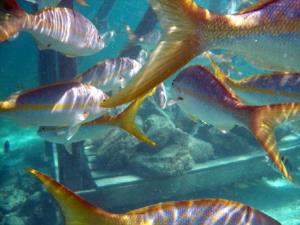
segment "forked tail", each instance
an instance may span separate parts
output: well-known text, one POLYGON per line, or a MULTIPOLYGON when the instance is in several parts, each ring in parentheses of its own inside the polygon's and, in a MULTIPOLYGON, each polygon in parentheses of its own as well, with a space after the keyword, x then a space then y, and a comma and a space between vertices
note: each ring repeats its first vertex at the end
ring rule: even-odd
POLYGON ((17 33, 22 29, 24 24, 25 24, 26 16, 27 15, 24 10, 20 7, 16 1, 17 0, 1 0, 0 3, 0 42, 3 42, 17 33))
POLYGON ((78 196, 74 193, 51 178, 33 169, 28 169, 28 172, 35 176, 45 187, 58 203, 63 213, 65 220, 65 225, 96 225, 94 224, 110 225, 117 224, 122 225, 121 215, 112 214, 94 206, 78 196))
POLYGON ((250 114, 249 126, 258 141, 262 146, 281 173, 290 181, 293 182, 295 181, 287 169, 278 150, 277 142, 274 133, 274 129, 279 125, 288 120, 295 119, 300 116, 300 103, 288 103, 286 104, 279 104, 263 106, 249 106, 250 114))
POLYGON ((144 95, 152 89, 161 83, 188 62, 201 51, 201 45, 204 45, 202 40, 200 40, 199 35, 200 24, 203 19, 205 12, 205 10, 199 7, 191 0, 148 0, 154 10, 158 15, 163 32, 162 38, 159 44, 150 57, 149 61, 144 67, 124 89, 111 98, 103 102, 101 106, 110 108, 129 102, 139 97, 144 95))
POLYGON ((138 139, 146 143, 147 144, 154 146, 156 145, 156 143, 143 134, 137 127, 135 123, 135 119, 139 108, 140 106, 148 96, 153 94, 154 90, 149 94, 148 94, 143 97, 139 98, 132 103, 122 112, 119 115, 115 116, 111 116, 107 115, 101 118, 94 123, 98 125, 103 124, 105 124, 117 126, 134 136, 138 139))

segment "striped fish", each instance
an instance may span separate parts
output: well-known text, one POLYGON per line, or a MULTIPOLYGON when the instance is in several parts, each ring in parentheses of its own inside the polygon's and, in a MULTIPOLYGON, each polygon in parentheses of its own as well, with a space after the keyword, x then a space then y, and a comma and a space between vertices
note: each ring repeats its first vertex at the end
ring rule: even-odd
POLYGON ((269 74, 261 74, 253 76, 239 80, 235 80, 231 78, 226 74, 222 70, 209 55, 207 55, 211 62, 214 72, 218 79, 228 87, 234 91, 244 103, 251 105, 259 105, 274 104, 294 102, 300 102, 300 73, 286 72, 277 72, 269 74))
POLYGON ((184 201, 172 202, 166 202, 138 209, 133 210, 123 214, 114 214, 94 206, 78 196, 74 193, 55 181, 49 177, 33 169, 29 169, 29 173, 33 174, 46 188, 58 203, 62 210, 65 220, 65 225, 81 224, 88 225, 102 224, 111 225, 115 224, 122 225, 209 225, 281 225, 278 221, 259 211, 241 203, 223 199, 208 199, 184 201))
POLYGON ((82 124, 74 136, 70 139, 68 133, 69 127, 40 127, 38 131, 38 135, 45 140, 51 142, 65 145, 67 150, 70 143, 72 143, 87 140, 87 139, 96 140, 103 135, 108 126, 115 126, 119 127, 130 134, 134 136, 138 139, 150 145, 154 146, 157 144, 151 140, 147 137, 139 130, 135 124, 135 120, 138 108, 143 102, 146 97, 144 97, 137 100, 127 107, 124 111, 119 114, 115 116, 110 115, 106 114, 90 122, 82 124))
POLYGON ((152 53, 148 62, 127 87, 123 89, 117 94, 103 103, 103 107, 113 107, 130 101, 147 92, 162 82, 187 63, 196 56, 208 50, 215 49, 225 49, 231 51, 233 54, 242 56, 258 67, 278 71, 300 72, 300 0, 261 0, 256 4, 234 15, 218 15, 198 6, 193 0, 148 0, 154 10, 158 15, 163 32, 162 38, 159 44, 152 53))
POLYGON ((277 104, 257 106, 244 105, 239 98, 210 72, 206 68, 199 66, 191 66, 181 72, 172 83, 172 89, 176 97, 178 104, 183 111, 196 118, 214 126, 223 131, 227 131, 238 125, 249 129, 253 134, 281 173, 289 180, 294 182, 293 178, 286 167, 278 150, 277 143, 274 133, 276 127, 284 122, 292 120, 299 121, 300 117, 300 103, 293 103, 277 104))
POLYGON ((128 57, 118 57, 120 58, 107 59, 103 61, 99 62, 89 69, 83 73, 76 76, 74 79, 75 80, 82 83, 92 85, 97 87, 106 92, 112 91, 116 91, 120 89, 125 87, 126 83, 132 77, 139 71, 142 66, 139 62, 135 60, 128 57))
POLYGON ((0 42, 2 42, 13 36, 20 31, 26 31, 32 34, 38 45, 39 49, 52 49, 70 57, 84 56, 93 54, 104 48, 105 44, 95 26, 86 18, 78 12, 68 8, 46 8, 34 14, 28 14, 21 8, 15 0, 0 0, 0 42))
MULTIPOLYGON (((60 0, 25 0, 34 4, 37 4, 39 9, 45 8, 48 7, 55 7, 62 1, 60 0)), ((88 6, 87 2, 84 0, 76 0, 78 3, 84 6, 88 6)))
MULTIPOLYGON (((124 88, 131 78, 135 76, 142 67, 142 63, 134 59, 127 57, 119 57, 117 58, 109 59, 99 62, 95 65, 83 73, 76 76, 74 80, 82 83, 92 85, 97 87, 106 92, 110 92, 114 93, 123 88, 124 88)), ((167 103, 167 95, 165 87, 163 83, 157 86, 155 97, 155 100, 160 107, 164 109, 167 103)))
POLYGON ((33 126, 37 127, 44 126, 70 126, 70 132, 69 137, 72 137, 82 123, 91 121, 105 114, 108 111, 99 105, 105 99, 109 97, 101 90, 89 85, 85 85, 74 81, 70 82, 63 82, 24 91, 16 94, 10 97, 5 101, 0 102, 0 115, 6 117, 13 119, 15 121, 27 126, 33 126))

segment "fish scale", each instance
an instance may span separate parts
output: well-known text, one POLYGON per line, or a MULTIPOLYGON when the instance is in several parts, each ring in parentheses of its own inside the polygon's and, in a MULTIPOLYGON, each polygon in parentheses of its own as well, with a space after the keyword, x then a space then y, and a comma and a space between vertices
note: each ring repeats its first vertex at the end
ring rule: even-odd
POLYGON ((113 107, 130 101, 144 94, 165 80, 195 57, 210 49, 225 49, 230 50, 233 54, 240 55, 256 66, 271 70, 296 72, 300 70, 300 20, 299 16, 300 10, 300 0, 271 0, 260 2, 256 6, 235 15, 221 15, 213 13, 199 6, 193 0, 148 0, 157 14, 163 31, 163 35, 160 42, 157 47, 152 53, 149 60, 143 68, 134 78, 130 84, 102 104, 103 107, 113 107))
POLYGON ((98 224, 111 225, 115 224, 122 225, 281 225, 278 221, 255 209, 241 203, 223 199, 207 199, 172 202, 166 202, 130 211, 124 214, 113 214, 92 205, 49 177, 33 169, 28 171, 43 183, 43 184, 56 200, 62 209, 65 217, 65 225, 79 224, 92 225, 98 224))
POLYGON ((285 122, 292 121, 299 122, 300 118, 300 102, 295 102, 278 104, 252 105, 245 104, 240 100, 238 96, 233 95, 232 91, 228 88, 210 72, 205 68, 201 66, 190 66, 179 73, 179 74, 172 84, 173 91, 178 104, 183 111, 199 120, 203 121, 214 126, 222 131, 229 131, 236 125, 248 128, 275 164, 281 173, 290 181, 295 182, 283 161, 277 146, 277 142, 274 133, 275 128, 285 122))
POLYGON ((29 14, 19 7, 19 6, 15 0, 3 0, 3 2, 0 6, 0 41, 4 41, 21 31, 26 31, 32 34, 38 45, 39 49, 52 49, 62 53, 63 54, 70 57, 84 56, 94 54, 106 46, 100 35, 96 27, 88 19, 78 12, 70 8, 56 7, 43 9, 34 14, 29 14))

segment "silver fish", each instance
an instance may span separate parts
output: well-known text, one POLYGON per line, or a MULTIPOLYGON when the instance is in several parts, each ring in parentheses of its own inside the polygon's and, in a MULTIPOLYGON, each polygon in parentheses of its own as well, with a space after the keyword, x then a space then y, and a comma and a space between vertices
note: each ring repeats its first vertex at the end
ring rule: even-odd
POLYGON ((69 138, 74 135, 82 123, 91 121, 99 117, 107 112, 107 110, 101 107, 100 103, 109 97, 101 90, 89 85, 85 85, 78 82, 70 81, 72 82, 64 82, 41 87, 21 92, 10 97, 5 101, 0 102, 0 115, 6 117, 10 118, 19 123, 28 126, 40 127, 41 126, 70 126, 68 139, 69 138))
MULTIPOLYGON (((39 9, 45 8, 48 7, 55 7, 62 1, 60 0, 25 0, 34 4, 37 4, 39 9)), ((87 2, 84 0, 77 0, 78 3, 84 6, 88 6, 87 2)))
POLYGON ((4 41, 21 31, 26 31, 32 34, 38 45, 39 49, 52 49, 62 53, 63 54, 70 57, 84 56, 94 54, 106 46, 95 26, 86 18, 78 12, 68 8, 49 8, 41 10, 34 14, 28 14, 19 6, 15 0, 3 0, 0 4, 0 42, 4 41))
POLYGON ((126 57, 118 57, 120 58, 107 59, 98 63, 83 73, 76 76, 74 79, 75 80, 82 83, 92 85, 97 87, 106 92, 111 91, 116 91, 120 89, 125 87, 126 83, 139 71, 142 66, 139 62, 133 59, 126 57))
POLYGON ((255 106, 243 104, 240 99, 236 95, 211 73, 207 69, 200 66, 191 66, 181 72, 173 82, 172 87, 178 103, 181 109, 189 115, 196 119, 201 120, 218 128, 223 131, 227 131, 231 129, 236 125, 249 129, 282 174, 292 182, 293 179, 281 158, 281 156, 277 146, 277 142, 274 131, 278 125, 291 120, 299 121, 300 117, 300 103, 291 103, 255 106))

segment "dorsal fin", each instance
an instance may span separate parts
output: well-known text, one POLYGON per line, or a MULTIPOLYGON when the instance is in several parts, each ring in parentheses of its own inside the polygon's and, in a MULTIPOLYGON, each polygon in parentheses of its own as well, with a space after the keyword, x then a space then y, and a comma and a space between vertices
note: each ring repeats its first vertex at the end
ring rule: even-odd
POLYGON ((247 7, 239 11, 237 14, 244 14, 261 9, 267 5, 271 4, 272 3, 278 1, 276 0, 259 0, 258 2, 247 7))

